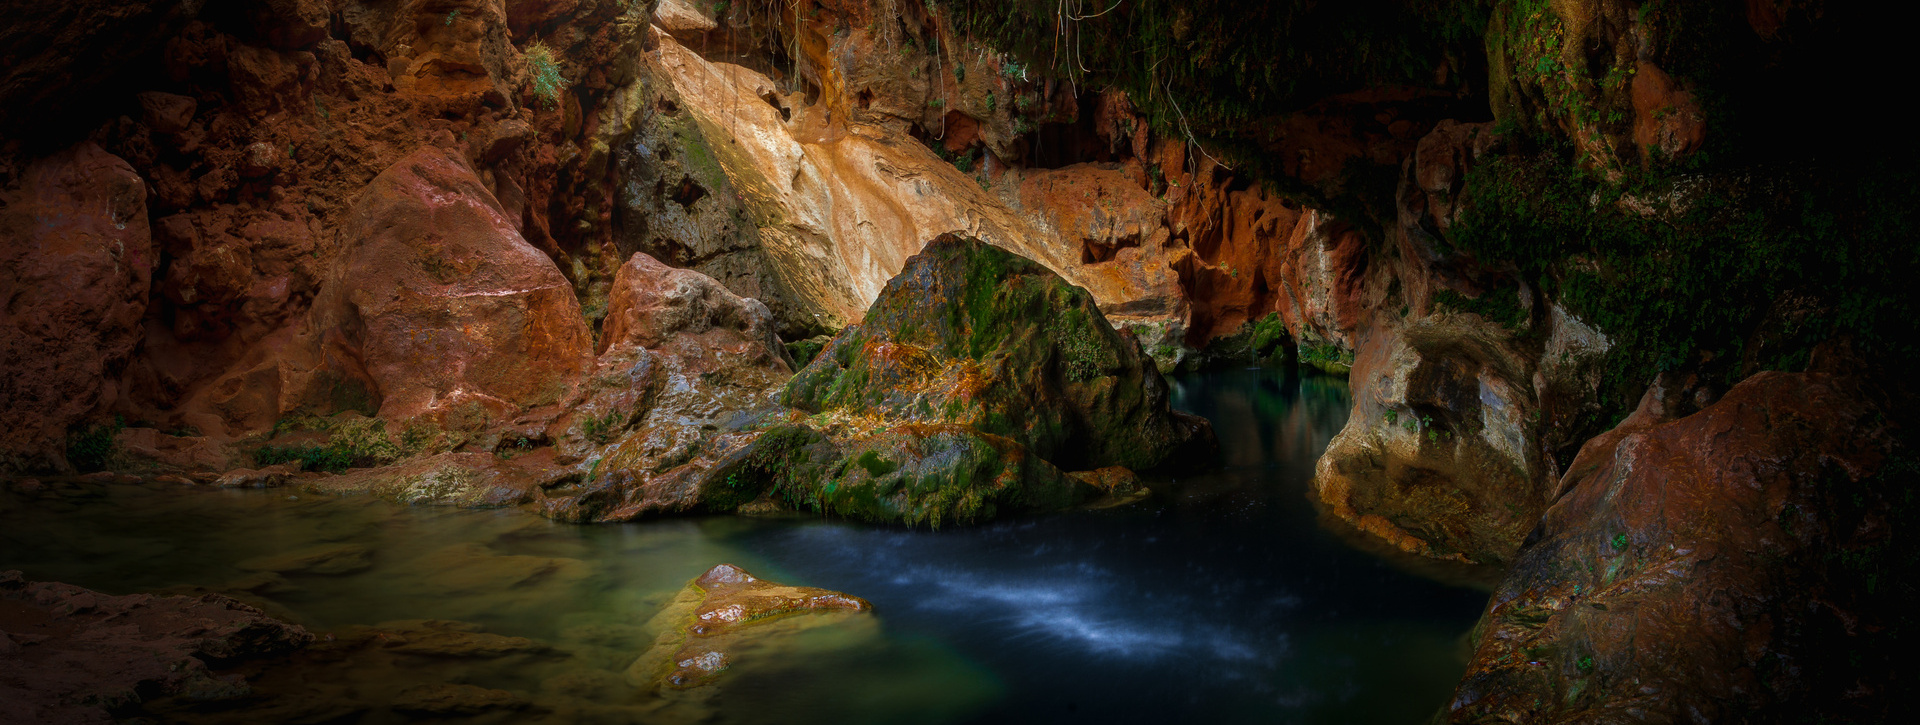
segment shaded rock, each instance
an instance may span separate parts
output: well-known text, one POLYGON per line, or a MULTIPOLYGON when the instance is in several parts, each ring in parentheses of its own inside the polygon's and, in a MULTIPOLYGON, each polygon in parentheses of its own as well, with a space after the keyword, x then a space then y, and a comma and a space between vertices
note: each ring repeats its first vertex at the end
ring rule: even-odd
POLYGON ((640 687, 682 689, 711 684, 731 663, 730 653, 765 646, 760 640, 791 633, 798 628, 836 624, 848 615, 870 612, 873 605, 860 598, 819 588, 787 586, 761 580, 732 565, 721 563, 688 584, 650 623, 661 631, 651 648, 627 669, 628 682, 640 687), (780 622, 801 614, 800 622, 780 622))
POLYGON ((1881 722, 1912 688, 1906 624, 1912 610, 1912 545, 1900 543, 1903 502, 1912 484, 1911 452, 1892 446, 1884 395, 1827 374, 1766 372, 1749 378, 1699 412, 1676 420, 1657 386, 1628 421, 1583 448, 1562 482, 1565 493, 1547 512, 1536 535, 1497 590, 1477 629, 1476 651, 1449 710, 1451 722, 1522 721, 1881 722))
POLYGON ((151 274, 156 263, 148 227, 145 183, 126 162, 87 142, 37 161, 26 169, 18 186, 0 192, 0 288, 0 369, 6 370, 0 393, 0 467, 61 468, 65 462, 59 446, 68 429, 88 415, 112 405, 120 395, 118 376, 141 340, 141 320, 147 311, 151 274))
POLYGON ((487 508, 511 506, 527 502, 536 488, 556 483, 572 474, 566 468, 553 465, 553 451, 544 450, 531 455, 505 458, 489 453, 445 453, 377 467, 352 470, 340 475, 308 480, 305 487, 330 493, 367 493, 399 503, 449 505, 471 508, 487 508))
POLYGON ((532 703, 527 699, 507 691, 460 684, 435 684, 417 686, 401 691, 394 699, 391 706, 394 711, 410 715, 434 717, 472 716, 495 711, 524 709, 532 703))
POLYGON ((305 629, 272 619, 256 609, 224 596, 170 597, 147 595, 112 596, 65 584, 27 581, 17 572, 0 572, 0 721, 27 723, 110 722, 109 712, 154 698, 179 695, 205 700, 241 697, 250 692, 246 680, 213 674, 208 663, 230 663, 280 654, 301 648, 314 639, 305 629))
POLYGON ((197 101, 192 97, 160 92, 144 92, 136 96, 142 111, 142 120, 153 132, 163 134, 177 134, 187 129, 192 123, 197 107, 197 101))
POLYGON ((443 150, 425 147, 376 177, 352 208, 340 234, 346 248, 315 302, 312 323, 317 330, 338 331, 346 348, 356 353, 381 398, 380 417, 393 421, 425 420, 449 430, 479 430, 514 417, 523 409, 562 402, 591 364, 590 335, 569 282, 546 256, 527 244, 462 158, 443 150))
POLYGON ((224 474, 213 483, 217 488, 269 488, 278 487, 286 484, 299 473, 299 464, 289 463, 254 469, 235 469, 224 474))

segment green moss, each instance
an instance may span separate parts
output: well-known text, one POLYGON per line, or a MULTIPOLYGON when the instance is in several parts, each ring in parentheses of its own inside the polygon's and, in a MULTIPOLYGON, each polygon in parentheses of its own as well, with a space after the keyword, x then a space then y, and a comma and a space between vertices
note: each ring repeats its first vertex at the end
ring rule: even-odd
POLYGON ((871 476, 878 477, 894 472, 900 468, 898 464, 884 459, 872 450, 863 453, 854 461, 871 476))
POLYGON ((1692 366, 1728 385, 1758 370, 1803 366, 1813 345, 1844 337, 1872 359, 1908 359, 1916 352, 1910 331, 1916 310, 1909 286, 1920 268, 1920 245, 1915 245, 1916 171, 1898 160, 1842 169, 1758 167, 1710 175, 1632 172, 1613 182, 1582 170, 1565 147, 1550 148, 1490 158, 1467 175, 1462 216, 1445 241, 1487 266, 1508 269, 1611 338, 1600 392, 1601 414, 1585 423, 1574 441, 1608 428, 1632 409, 1655 372, 1692 366))
POLYGON ((1250 345, 1250 349, 1256 359, 1267 359, 1282 351, 1284 345, 1290 337, 1287 327, 1278 312, 1272 312, 1255 324, 1250 345))
POLYGON ((376 466, 389 464, 409 454, 408 448, 395 444, 388 435, 383 420, 353 416, 337 421, 312 420, 316 424, 323 427, 329 434, 326 443, 284 446, 265 445, 251 452, 256 466, 267 466, 298 462, 300 470, 315 470, 337 472, 356 467, 376 466))
POLYGON ((1518 290, 1510 285, 1492 290, 1476 298, 1470 298, 1451 290, 1441 289, 1433 293, 1433 302, 1443 308, 1460 312, 1475 314, 1489 321, 1500 325, 1511 333, 1521 333, 1526 329, 1529 316, 1518 300, 1518 290))
POLYGON ((124 418, 116 415, 112 422, 73 428, 68 434, 65 453, 68 463, 81 472, 92 472, 106 469, 117 452, 116 436, 126 427, 124 418))

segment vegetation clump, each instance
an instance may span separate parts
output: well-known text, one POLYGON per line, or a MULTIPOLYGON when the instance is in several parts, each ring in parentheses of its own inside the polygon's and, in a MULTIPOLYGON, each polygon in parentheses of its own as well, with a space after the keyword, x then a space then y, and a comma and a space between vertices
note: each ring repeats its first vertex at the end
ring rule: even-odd
POLYGON ((561 92, 567 89, 570 84, 561 73, 553 51, 544 41, 536 41, 527 47, 525 55, 531 73, 533 93, 549 109, 557 108, 561 92))
POLYGON ((74 468, 82 472, 105 471, 117 451, 116 437, 126 427, 124 417, 116 416, 112 422, 79 427, 69 432, 65 452, 67 460, 74 468))
POLYGON ((325 442, 284 445, 264 445, 254 450, 252 455, 256 465, 267 466, 296 463, 300 470, 338 472, 351 468, 386 465, 405 457, 411 451, 390 439, 383 420, 354 415, 334 420, 313 419, 305 423, 294 423, 293 427, 310 427, 327 434, 325 442))

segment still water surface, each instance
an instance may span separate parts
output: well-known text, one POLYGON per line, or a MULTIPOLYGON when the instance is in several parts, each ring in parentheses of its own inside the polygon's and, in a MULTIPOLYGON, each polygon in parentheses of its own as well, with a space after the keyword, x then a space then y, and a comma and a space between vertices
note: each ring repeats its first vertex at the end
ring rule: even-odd
MULTIPOLYGON (((276 491, 195 492, 169 487, 71 486, 29 502, 9 493, 0 512, 0 567, 115 593, 200 588, 232 592, 319 632, 399 620, 452 619, 552 645, 548 654, 494 662, 357 663, 303 673, 298 686, 362 694, 422 681, 466 683, 521 692, 538 706, 492 721, 651 722, 698 718, 719 722, 1184 722, 1410 723, 1423 720, 1444 703, 1464 664, 1461 638, 1479 612, 1485 594, 1420 579, 1349 547, 1319 526, 1305 494, 1315 459, 1346 420, 1350 399, 1345 382, 1259 370, 1229 370, 1176 377, 1176 406, 1212 419, 1223 447, 1224 468, 1201 476, 1152 482, 1156 495, 1141 504, 936 531, 870 527, 834 522, 718 517, 587 527, 552 523, 520 512, 401 507, 365 498, 338 499, 276 491), (807 630, 760 651, 740 653, 726 677, 694 706, 665 709, 624 681, 623 670, 654 638, 646 622, 687 580, 724 561, 774 581, 840 590, 870 599, 878 614, 862 623, 807 630), (302 570, 286 561, 316 559, 324 563, 302 570)), ((361 722, 392 722, 401 718, 376 706, 361 722)))

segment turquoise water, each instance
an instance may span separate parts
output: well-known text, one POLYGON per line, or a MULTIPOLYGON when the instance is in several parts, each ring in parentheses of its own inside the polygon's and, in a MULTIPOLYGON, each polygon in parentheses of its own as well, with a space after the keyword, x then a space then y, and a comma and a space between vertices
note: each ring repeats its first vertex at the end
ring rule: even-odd
MULTIPOLYGON (((1152 481, 1156 495, 1137 505, 934 531, 861 526, 835 522, 714 517, 610 526, 563 526, 524 513, 401 507, 365 498, 335 498, 280 491, 206 491, 178 487, 63 483, 33 496, 8 491, 0 502, 0 567, 113 592, 226 591, 312 629, 349 641, 358 626, 422 619, 458 620, 492 633, 533 639, 540 650, 485 658, 422 657, 380 650, 311 657, 259 680, 254 708, 280 701, 347 702, 341 722, 400 722, 407 718, 385 706, 397 691, 424 683, 451 682, 507 690, 524 700, 520 709, 480 716, 488 722, 1111 722, 1162 721, 1402 723, 1425 719, 1446 701, 1465 661, 1460 640, 1484 603, 1484 594, 1419 579, 1349 547, 1319 526, 1305 493, 1315 458, 1344 423, 1351 402, 1344 382, 1323 378, 1290 379, 1266 370, 1230 370, 1175 378, 1176 404, 1214 420, 1226 465, 1203 476, 1152 481), (738 656, 716 686, 663 699, 625 680, 625 669, 654 639, 648 620, 690 579, 723 561, 770 580, 841 590, 873 601, 876 614, 785 634, 738 656)), ((257 720, 260 713, 199 706, 175 718, 257 720)))

